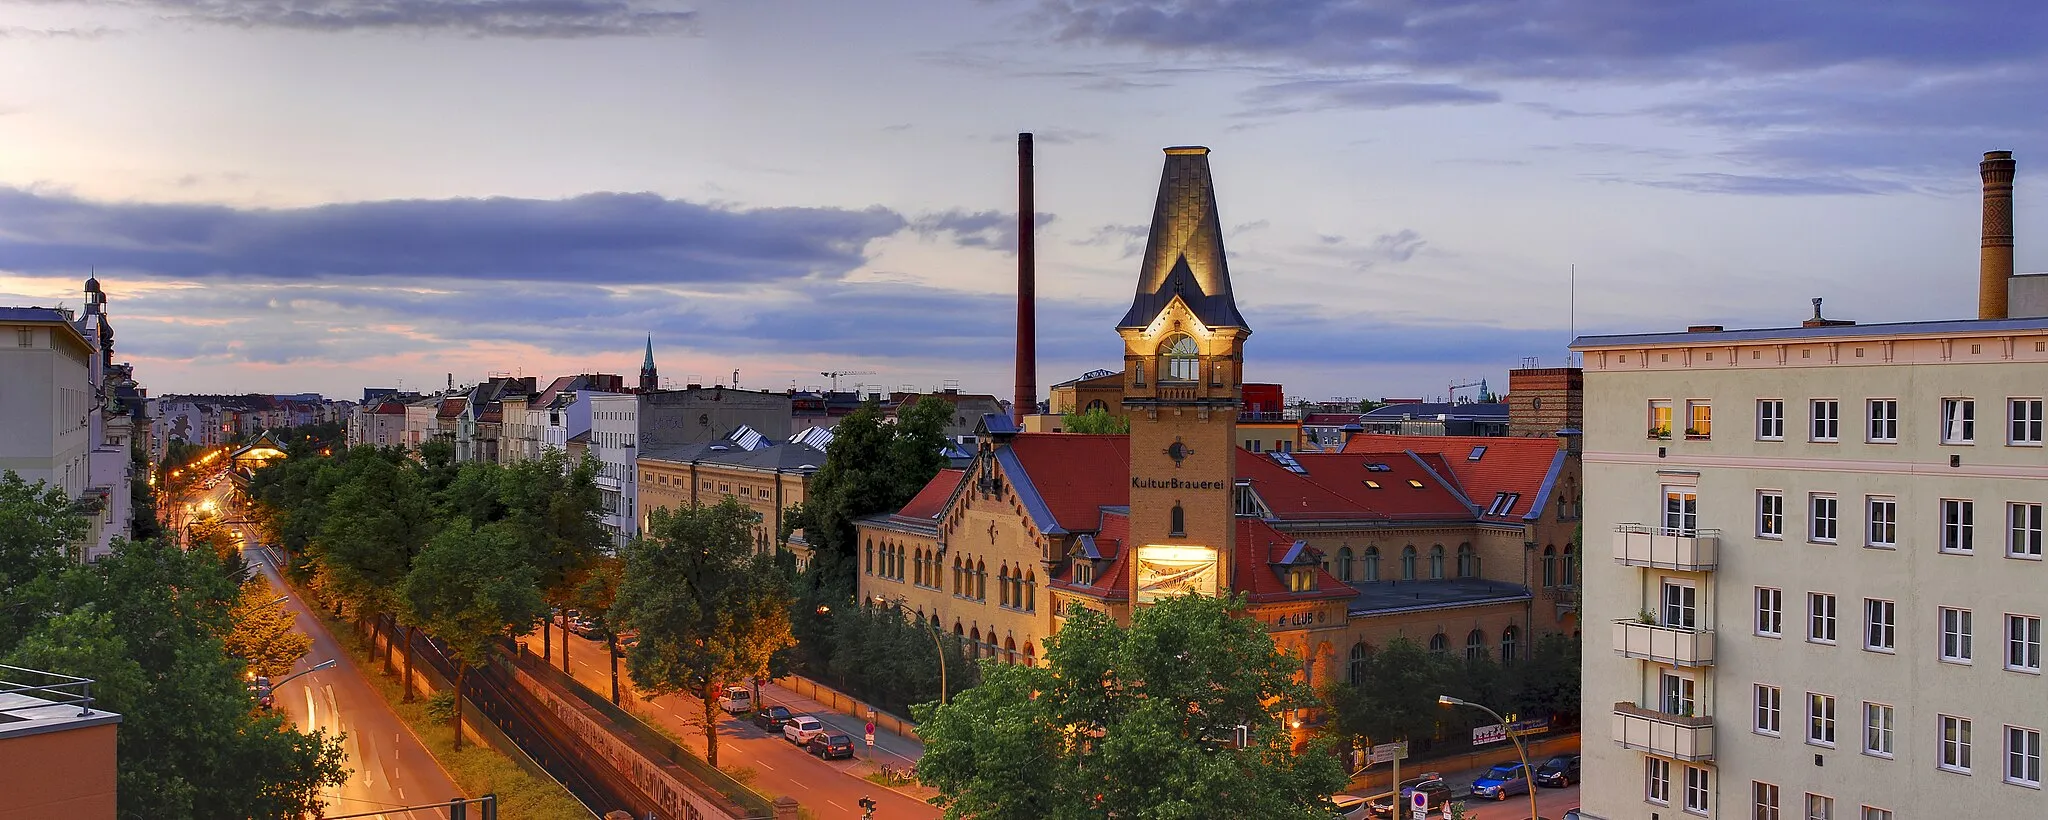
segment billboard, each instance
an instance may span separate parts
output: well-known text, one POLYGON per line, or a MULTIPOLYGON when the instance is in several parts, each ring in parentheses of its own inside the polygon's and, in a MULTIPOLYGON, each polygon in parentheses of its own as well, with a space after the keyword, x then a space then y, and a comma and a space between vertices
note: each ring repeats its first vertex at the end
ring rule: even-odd
POLYGON ((1136 603, 1150 603, 1163 598, 1192 593, 1213 596, 1218 594, 1218 558, 1216 549, 1204 547, 1148 545, 1138 547, 1136 603))

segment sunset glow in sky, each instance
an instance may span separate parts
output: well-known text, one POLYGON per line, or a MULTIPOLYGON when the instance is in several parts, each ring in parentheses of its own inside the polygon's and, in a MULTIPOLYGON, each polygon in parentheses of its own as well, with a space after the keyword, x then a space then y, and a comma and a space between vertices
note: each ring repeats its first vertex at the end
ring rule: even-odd
POLYGON ((1440 395, 1449 381, 1495 381, 1527 357, 1560 365, 1572 320, 1568 281, 1576 264, 1579 332, 1796 324, 1820 295, 1830 315, 1870 322, 1974 316, 1979 159, 1986 149, 2015 150, 2018 269, 2048 270, 2048 6, 2032 3, 1619 3, 1554 0, 861 0, 644 1, 0 0, 0 305, 77 303, 88 268, 105 284, 123 358, 152 392, 320 392, 347 398, 366 385, 428 388, 493 372, 635 374, 648 333, 665 377, 778 389, 826 383, 820 370, 875 370, 870 387, 961 385, 1007 396, 1011 356, 1016 131, 1037 133, 1040 386, 1120 364, 1114 323, 1129 303, 1165 145, 1209 145, 1239 304, 1252 329, 1246 375, 1302 397, 1440 395))

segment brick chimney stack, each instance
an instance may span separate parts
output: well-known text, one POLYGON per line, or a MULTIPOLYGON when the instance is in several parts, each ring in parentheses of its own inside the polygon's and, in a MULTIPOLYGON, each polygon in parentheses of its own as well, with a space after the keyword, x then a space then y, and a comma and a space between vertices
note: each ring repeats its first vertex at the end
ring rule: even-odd
POLYGON ((1025 416, 1037 413, 1035 359, 1035 217, 1032 133, 1018 133, 1018 178, 1019 190, 1017 272, 1017 327, 1013 419, 1021 428, 1025 416))
POLYGON ((2014 264, 2014 236, 2012 212, 2012 195, 2016 164, 2011 151, 1991 151, 1985 153, 1979 168, 1983 186, 1979 310, 1979 319, 2002 319, 2008 317, 2008 290, 2014 264))

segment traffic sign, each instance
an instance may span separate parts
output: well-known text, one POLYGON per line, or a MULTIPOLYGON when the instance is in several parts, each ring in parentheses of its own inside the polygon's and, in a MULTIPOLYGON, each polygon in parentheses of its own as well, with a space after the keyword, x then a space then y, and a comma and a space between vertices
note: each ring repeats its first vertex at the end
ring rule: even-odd
POLYGON ((1419 787, 1410 792, 1412 815, 1416 820, 1426 820, 1429 798, 1429 794, 1419 787))
POLYGON ((1368 766, 1392 761, 1409 759, 1408 742, 1404 742, 1380 744, 1372 747, 1368 753, 1367 760, 1368 766))

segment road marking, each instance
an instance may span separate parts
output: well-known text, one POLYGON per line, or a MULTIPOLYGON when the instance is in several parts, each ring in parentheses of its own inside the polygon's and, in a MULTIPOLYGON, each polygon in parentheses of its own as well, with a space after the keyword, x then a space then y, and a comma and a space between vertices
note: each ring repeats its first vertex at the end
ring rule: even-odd
POLYGON ((769 765, 764 761, 755 761, 762 767, 770 770, 774 770, 774 767, 769 765))
POLYGON ((831 805, 844 811, 849 811, 849 810, 832 800, 828 799, 824 801, 831 805))

